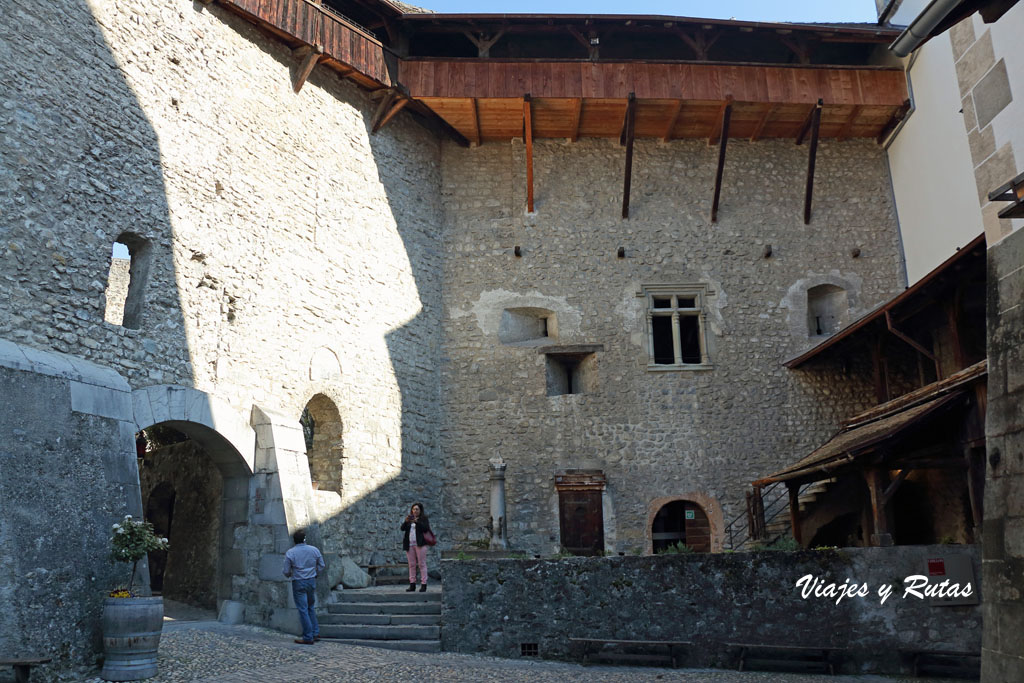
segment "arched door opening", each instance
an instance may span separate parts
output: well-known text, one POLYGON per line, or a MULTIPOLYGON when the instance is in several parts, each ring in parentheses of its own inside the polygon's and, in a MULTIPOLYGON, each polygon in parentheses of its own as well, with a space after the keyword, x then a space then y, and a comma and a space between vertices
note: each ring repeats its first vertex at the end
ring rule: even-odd
POLYGON ((343 447, 343 426, 338 408, 332 400, 323 394, 317 394, 307 404, 300 419, 304 435, 311 479, 315 488, 342 493, 343 447))
POLYGON ((227 440, 205 425, 182 421, 168 421, 149 426, 138 433, 139 475, 146 520, 152 523, 156 532, 170 540, 169 550, 149 554, 151 588, 167 600, 216 611, 219 600, 230 598, 231 576, 224 571, 225 556, 230 550, 235 525, 246 522, 245 506, 229 505, 225 491, 230 489, 235 497, 247 495, 249 474, 243 460, 227 440))
POLYGON ((668 503, 661 507, 655 516, 652 527, 652 544, 654 553, 662 552, 671 546, 684 545, 697 552, 710 552, 711 548, 710 524, 707 515, 701 506, 689 500, 677 500, 668 503))

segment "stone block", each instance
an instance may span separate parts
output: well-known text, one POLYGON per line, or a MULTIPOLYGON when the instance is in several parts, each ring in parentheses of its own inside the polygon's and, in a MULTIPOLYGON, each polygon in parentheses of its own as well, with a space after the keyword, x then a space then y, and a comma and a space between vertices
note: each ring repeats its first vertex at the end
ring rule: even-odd
POLYGON ((979 202, 979 206, 983 206, 988 203, 987 194, 1013 178, 1016 174, 1012 144, 1008 142, 1001 147, 988 159, 975 169, 975 173, 979 202))
POLYGON ((276 630, 301 636, 302 631, 297 609, 293 607, 275 607, 271 613, 269 627, 276 630))
POLYGON ((111 483, 132 486, 138 486, 139 478, 138 463, 134 451, 129 452, 112 450, 102 454, 102 464, 106 481, 111 483))
POLYGON ((144 391, 137 390, 132 392, 132 398, 134 421, 138 428, 143 429, 154 424, 153 414, 148 393, 144 391))
POLYGON ((286 582, 290 580, 283 575, 282 571, 284 562, 284 554, 265 554, 260 557, 259 570, 259 577, 261 580, 278 582, 286 582))
POLYGON ((1004 60, 999 60, 991 70, 981 78, 973 90, 973 95, 979 128, 984 129, 1012 100, 1009 78, 1004 60))
POLYGON ((128 392, 76 381, 72 381, 70 385, 71 407, 73 411, 93 415, 127 421, 133 420, 133 413, 130 395, 128 392))
POLYGON ((986 30, 982 35, 956 62, 956 70, 961 96, 966 95, 979 81, 982 77, 995 63, 994 50, 990 31, 986 30))
POLYGON ((221 604, 218 616, 218 621, 223 624, 236 625, 244 623, 245 619, 245 605, 241 602, 230 600, 224 600, 221 604))
POLYGON ((347 556, 343 556, 334 561, 332 564, 337 566, 339 570, 338 582, 331 581, 332 588, 340 583, 346 588, 353 589, 364 588, 369 587, 372 583, 372 579, 367 572, 360 568, 356 562, 351 558, 347 556))
POLYGON ((244 552, 237 549, 231 549, 222 553, 221 560, 221 571, 227 574, 240 575, 245 574, 245 569, 244 552))
POLYGON ((972 18, 968 17, 955 25, 950 29, 950 37, 954 61, 959 59, 973 44, 976 39, 972 18))
POLYGON ((985 128, 982 130, 975 128, 968 133, 968 141, 972 159, 974 165, 977 166, 990 156, 996 151, 996 147, 994 133, 992 128, 985 128))

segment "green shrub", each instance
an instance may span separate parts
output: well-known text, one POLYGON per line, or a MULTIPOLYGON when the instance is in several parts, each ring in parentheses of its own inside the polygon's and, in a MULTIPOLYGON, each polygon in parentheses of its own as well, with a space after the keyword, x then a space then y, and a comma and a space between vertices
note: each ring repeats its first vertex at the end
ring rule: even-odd
POLYGON ((663 549, 657 551, 657 554, 690 554, 696 552, 689 546, 680 541, 675 544, 670 545, 663 549))

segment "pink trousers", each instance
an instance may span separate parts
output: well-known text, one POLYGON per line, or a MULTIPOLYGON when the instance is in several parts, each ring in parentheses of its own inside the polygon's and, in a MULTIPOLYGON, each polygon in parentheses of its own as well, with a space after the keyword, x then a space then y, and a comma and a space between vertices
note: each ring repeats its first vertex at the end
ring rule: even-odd
POLYGON ((421 582, 423 585, 427 585, 427 566, 426 562, 428 546, 416 546, 410 543, 410 547, 407 553, 409 572, 409 580, 410 584, 416 584, 416 568, 419 567, 421 582))

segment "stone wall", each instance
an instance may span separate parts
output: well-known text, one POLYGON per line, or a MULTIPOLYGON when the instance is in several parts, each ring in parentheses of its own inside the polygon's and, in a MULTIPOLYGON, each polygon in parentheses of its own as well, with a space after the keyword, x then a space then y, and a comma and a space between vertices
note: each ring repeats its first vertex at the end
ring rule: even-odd
POLYGON ((991 683, 1024 679, 1024 597, 1020 594, 1024 572, 1024 414, 1024 305, 1024 231, 1016 231, 988 250, 988 322, 989 344, 988 408, 986 418, 986 443, 988 454, 983 523, 984 579, 987 588, 984 608, 985 626, 982 680, 991 683))
MULTIPOLYGON (((364 561, 373 551, 398 547, 400 538, 378 534, 382 520, 400 520, 410 501, 419 498, 444 521, 438 488, 438 430, 441 263, 440 147, 436 138, 404 112, 371 138, 368 121, 376 105, 362 91, 323 68, 316 69, 300 93, 292 92, 290 51, 223 9, 180 2, 62 0, 45 4, 16 0, 5 7, 0 69, 10 74, 0 98, 0 271, 0 334, 30 347, 70 353, 119 370, 134 388, 162 385, 195 388, 248 416, 256 405, 297 424, 303 408, 318 393, 335 403, 344 429, 344 479, 338 499, 319 516, 327 553, 347 552, 364 561), (142 314, 138 330, 104 321, 112 242, 128 243, 141 268, 142 314), (18 45, 51 44, 55 35, 62 46, 25 61, 18 45), (324 356, 334 357, 334 369, 324 370, 324 356)), ((273 553, 275 544, 246 538, 243 529, 237 543, 273 553)))
POLYGON ((807 329, 807 290, 822 285, 846 289, 848 321, 902 290, 904 283, 884 153, 872 143, 823 141, 819 147, 812 223, 801 222, 807 150, 788 141, 729 142, 718 223, 708 222, 717 150, 700 141, 636 142, 630 219, 620 219, 624 151, 611 140, 545 141, 535 143, 536 214, 525 214, 525 157, 522 142, 443 149, 446 228, 444 281, 446 358, 442 376, 446 414, 443 436, 448 504, 457 527, 446 534, 457 543, 470 544, 488 537, 487 460, 499 455, 507 462, 508 526, 511 547, 548 553, 560 546, 555 474, 573 468, 602 469, 608 479, 603 501, 606 550, 648 550, 655 502, 683 498, 702 501, 720 543, 723 524, 741 514, 745 485, 809 453, 834 433, 839 420, 875 404, 869 359, 863 355, 806 370, 788 371, 780 362, 822 339, 807 329), (710 369, 649 372, 645 298, 636 296, 646 284, 704 284, 710 291, 705 308, 710 369), (551 345, 594 344, 596 360, 582 394, 549 396, 542 343, 551 345), (502 317, 507 309, 551 312, 550 337, 534 342, 502 343, 502 317))
MULTIPOLYGON (((116 373, 71 356, 40 351, 0 339, 0 482, 0 631, 0 651, 5 656, 51 656, 57 668, 91 661, 100 643, 100 612, 108 591, 128 583, 131 567, 109 560, 111 525, 127 515, 142 516, 128 383, 116 373)), ((138 587, 144 590, 149 580, 140 575, 138 587)))
POLYGON ((729 642, 841 647, 849 649, 839 669, 848 673, 867 671, 907 673, 907 662, 900 659, 900 649, 946 649, 978 652, 981 640, 981 611, 978 605, 932 605, 929 600, 903 596, 904 578, 913 575, 927 575, 926 559, 968 554, 976 576, 980 570, 977 550, 971 546, 908 546, 820 551, 671 555, 644 557, 578 558, 555 560, 444 560, 443 570, 442 648, 447 651, 472 652, 519 658, 521 643, 536 644, 542 658, 573 659, 581 655, 568 641, 568 637, 691 641, 686 663, 690 666, 735 667, 739 651, 721 645, 729 642), (795 582, 809 573, 827 583, 868 583, 870 595, 845 599, 836 604, 835 598, 803 597, 795 582), (893 584, 892 595, 882 604, 876 590, 883 584, 893 584))

